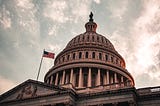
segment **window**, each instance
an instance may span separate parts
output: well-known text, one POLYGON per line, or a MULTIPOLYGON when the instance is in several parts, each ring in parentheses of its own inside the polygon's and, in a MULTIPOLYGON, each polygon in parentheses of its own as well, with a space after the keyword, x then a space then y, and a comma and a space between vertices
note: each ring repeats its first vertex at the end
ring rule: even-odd
POLYGON ((105 58, 107 62, 108 60, 108 55, 105 55, 105 58))
POLYGON ((79 59, 82 58, 82 52, 79 52, 79 59))
POLYGON ((102 36, 102 43, 104 43, 104 38, 102 36))
POLYGON ((103 79, 104 79, 102 74, 99 76, 101 76, 100 79, 100 85, 103 85, 103 79))
POLYGON ((95 87, 96 85, 95 86, 96 82, 95 84, 96 80, 96 74, 94 73, 93 72, 92 77, 91 81, 92 79, 91 83, 92 87, 95 87))
POLYGON ((70 56, 71 55, 67 55, 67 60, 69 60, 70 56))
POLYGON ((65 61, 65 57, 63 57, 63 63, 65 61))
POLYGON ((75 59, 75 53, 73 53, 73 59, 75 59))
POLYGON ((116 64, 118 64, 118 57, 116 60, 116 64))
POLYGON ((83 39, 84 42, 84 35, 82 39, 83 39))
POLYGON ((94 43, 94 36, 92 36, 92 40, 94 43))
POLYGON ((86 52, 85 58, 88 58, 88 52, 86 52))
POLYGON ((113 62, 113 57, 111 57, 111 62, 113 62))
POLYGON ((95 58, 95 52, 92 53, 92 58, 95 58))
POLYGON ((86 87, 87 87, 88 75, 85 73, 83 77, 84 77, 83 82, 83 86, 86 87))
POLYGON ((97 40, 99 43, 99 37, 97 35, 97 40))
POLYGON ((78 87, 79 75, 77 72, 76 76, 75 87, 78 87))
POLYGON ((102 57, 102 53, 99 53, 99 58, 101 61, 102 57))
POLYGON ((89 34, 87 37, 87 41, 89 41, 89 34))
POLYGON ((60 75, 58 78, 58 85, 60 85, 60 75))
POLYGON ((80 37, 78 37, 78 43, 80 41, 80 37))

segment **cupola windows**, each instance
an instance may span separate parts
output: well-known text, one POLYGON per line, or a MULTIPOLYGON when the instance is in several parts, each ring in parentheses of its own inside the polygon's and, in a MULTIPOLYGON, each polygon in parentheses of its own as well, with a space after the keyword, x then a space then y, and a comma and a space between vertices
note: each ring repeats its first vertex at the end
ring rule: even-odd
POLYGON ((95 58, 95 52, 92 52, 92 58, 95 58))
POLYGON ((99 59, 102 60, 102 53, 99 53, 99 59))
POLYGON ((73 53, 73 60, 75 60, 75 53, 73 53))
POLYGON ((88 52, 86 52, 85 58, 88 58, 88 52))
POLYGON ((79 52, 79 59, 83 58, 82 57, 82 52, 79 52))

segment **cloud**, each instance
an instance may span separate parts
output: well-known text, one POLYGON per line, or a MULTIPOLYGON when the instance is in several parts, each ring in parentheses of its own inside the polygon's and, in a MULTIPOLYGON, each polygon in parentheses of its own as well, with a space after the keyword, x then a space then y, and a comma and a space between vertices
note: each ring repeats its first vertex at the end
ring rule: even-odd
POLYGON ((35 5, 32 0, 16 0, 15 2, 16 20, 15 18, 16 22, 20 25, 20 28, 23 28, 25 30, 30 32, 31 33, 35 33, 32 35, 39 35, 37 34, 39 31, 39 23, 36 16, 37 10, 36 6, 35 5))
POLYGON ((0 77, 0 82, 1 80, 0 87, 0 94, 1 94, 14 87, 17 85, 16 83, 12 81, 1 76, 0 77))
POLYGON ((135 52, 137 60, 137 64, 141 66, 142 70, 139 72, 146 72, 144 71, 148 69, 148 65, 149 66, 153 64, 156 64, 156 61, 160 61, 160 60, 155 59, 158 57, 156 57, 160 49, 160 30, 156 30, 159 29, 160 29, 160 8, 159 10, 160 1, 152 0, 154 1, 144 1, 144 10, 142 11, 140 16, 135 22, 133 29, 134 32, 133 32, 135 48, 135 52))
POLYGON ((107 10, 109 10, 111 13, 111 17, 116 18, 122 19, 122 18, 125 13, 127 9, 128 3, 129 5, 128 0, 124 0, 119 2, 115 1, 117 2, 113 1, 111 2, 114 2, 109 4, 111 5, 108 5, 107 10))
POLYGON ((73 19, 74 17, 74 21, 75 23, 79 22, 79 20, 85 21, 91 9, 90 10, 91 2, 92 1, 86 0, 77 0, 79 1, 75 1, 71 3, 72 9, 72 11, 71 11, 74 16, 73 19))
POLYGON ((11 22, 10 13, 5 7, 5 5, 2 5, 2 7, 0 7, 0 25, 2 25, 4 29, 10 28, 11 26, 11 22))
POLYGON ((95 3, 100 4, 101 2, 101 0, 94 0, 95 3))
POLYGON ((45 1, 46 6, 43 12, 43 14, 44 16, 49 18, 53 20, 54 21, 56 21, 60 23, 64 23, 69 20, 68 16, 64 14, 64 12, 68 7, 66 1, 61 1, 63 0, 59 1, 45 1))
MULTIPOLYGON (((143 87, 148 85, 149 86, 158 85, 160 78, 160 59, 159 57, 160 51, 160 9, 159 4, 160 6, 160 1, 156 0, 153 0, 149 1, 143 1, 142 4, 142 9, 140 12, 139 16, 135 19, 133 21, 128 27, 129 31, 128 30, 128 34, 131 34, 127 36, 122 35, 122 33, 120 29, 116 30, 111 37, 111 42, 112 40, 115 47, 118 51, 124 58, 126 62, 126 67, 128 70, 133 76, 135 80, 137 88, 138 87, 143 87), (146 78, 151 81, 146 84, 145 85, 146 79, 145 81, 146 76, 150 76, 146 78), (141 78, 138 77, 143 77, 141 78)), ((120 16, 123 15, 122 13, 120 16)))

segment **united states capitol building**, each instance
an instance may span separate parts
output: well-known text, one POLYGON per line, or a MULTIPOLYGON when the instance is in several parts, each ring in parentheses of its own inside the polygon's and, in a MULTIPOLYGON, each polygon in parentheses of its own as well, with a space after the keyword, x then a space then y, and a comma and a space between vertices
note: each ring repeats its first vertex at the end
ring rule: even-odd
POLYGON ((96 32, 97 25, 93 19, 93 15, 91 12, 89 22, 85 23, 86 32, 75 36, 57 56, 54 62, 54 66, 45 74, 44 82, 40 82, 35 80, 28 80, 24 82, 0 96, 0 106, 160 106, 160 87, 151 87, 136 89, 135 86, 134 79, 126 68, 126 64, 124 59, 115 49, 113 45, 107 38, 100 34, 96 32))

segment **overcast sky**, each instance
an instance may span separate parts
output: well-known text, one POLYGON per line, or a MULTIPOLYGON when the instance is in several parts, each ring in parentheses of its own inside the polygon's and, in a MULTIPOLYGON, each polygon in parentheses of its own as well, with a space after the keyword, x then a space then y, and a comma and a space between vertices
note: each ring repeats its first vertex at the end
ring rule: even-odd
MULTIPOLYGON (((103 35, 109 39, 113 44, 116 49, 122 56, 126 62, 126 66, 127 70, 131 73, 135 80, 136 88, 151 86, 156 86, 160 85, 160 0, 91 0, 24 0, 0 0, 0 94, 4 93, 4 92, 29 79, 36 79, 36 78, 43 49, 53 52, 57 55, 61 51, 62 51, 67 44, 72 38, 81 33, 85 33, 85 23, 88 22, 90 12, 92 11, 94 15, 94 21, 98 24, 97 32, 103 35)), ((42 81, 46 72, 53 66, 54 60, 45 58, 43 62, 39 80, 42 81)))

